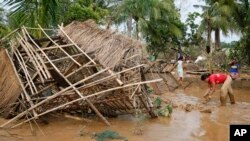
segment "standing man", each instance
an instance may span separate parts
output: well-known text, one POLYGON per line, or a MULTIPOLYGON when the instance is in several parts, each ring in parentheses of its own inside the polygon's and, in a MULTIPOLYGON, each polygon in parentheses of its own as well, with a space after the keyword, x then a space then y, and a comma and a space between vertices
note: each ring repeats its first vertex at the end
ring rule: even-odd
POLYGON ((233 94, 232 85, 231 87, 232 81, 232 77, 226 74, 202 74, 201 76, 201 80, 207 82, 208 84, 208 88, 206 92, 203 97, 207 100, 205 101, 208 102, 211 98, 212 94, 215 92, 215 88, 216 84, 223 84, 221 88, 220 98, 221 106, 226 106, 227 95, 229 96, 231 103, 231 104, 235 104, 235 99, 233 94))

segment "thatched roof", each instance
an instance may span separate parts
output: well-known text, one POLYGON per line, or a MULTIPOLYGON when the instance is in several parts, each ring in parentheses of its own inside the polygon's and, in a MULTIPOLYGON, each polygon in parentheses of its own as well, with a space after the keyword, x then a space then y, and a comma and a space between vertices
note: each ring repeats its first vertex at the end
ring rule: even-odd
MULTIPOLYGON (((110 67, 113 68, 117 65, 122 64, 123 59, 130 57, 134 55, 139 55, 141 54, 142 44, 141 42, 134 40, 126 36, 117 34, 116 33, 109 30, 105 30, 98 27, 96 23, 92 20, 90 20, 83 22, 79 22, 75 21, 63 28, 64 30, 70 38, 82 48, 86 53, 90 54, 94 54, 95 59, 99 61, 99 63, 106 67, 110 67), (127 55, 130 54, 129 56, 127 55)), ((64 35, 59 33, 60 36, 64 37, 64 35)), ((70 41, 65 41, 68 42, 70 41)))
POLYGON ((0 108, 5 108, 11 104, 16 101, 17 97, 18 98, 22 91, 22 89, 17 76, 16 75, 14 71, 14 69, 10 60, 5 50, 0 48, 0 72, 1 70, 0 77, 0 108))

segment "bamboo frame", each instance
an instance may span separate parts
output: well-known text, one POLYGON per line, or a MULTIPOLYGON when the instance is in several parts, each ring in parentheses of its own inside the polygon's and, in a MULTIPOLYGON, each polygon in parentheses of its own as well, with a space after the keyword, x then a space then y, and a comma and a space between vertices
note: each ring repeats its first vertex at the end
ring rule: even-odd
POLYGON ((109 121, 102 115, 113 115, 131 113, 137 108, 146 109, 150 114, 150 104, 149 97, 141 91, 143 85, 150 83, 161 81, 162 79, 141 82, 141 69, 144 65, 139 62, 140 56, 137 48, 130 48, 130 46, 137 46, 136 42, 131 43, 120 36, 111 41, 109 36, 117 36, 113 33, 106 33, 100 30, 93 31, 91 27, 81 31, 76 34, 79 36, 83 34, 91 34, 82 40, 92 43, 91 47, 105 49, 100 55, 107 54, 117 45, 117 40, 122 45, 110 54, 119 54, 113 59, 122 58, 117 70, 103 65, 103 62, 109 62, 111 58, 103 58, 99 56, 94 56, 95 52, 89 52, 91 56, 82 48, 82 44, 78 44, 59 26, 59 30, 64 36, 59 35, 54 38, 49 36, 42 27, 31 29, 42 31, 45 37, 37 39, 32 36, 28 31, 29 28, 23 26, 20 31, 16 33, 16 40, 12 44, 12 51, 14 55, 12 63, 17 65, 14 68, 21 71, 15 72, 21 77, 21 81, 23 88, 26 93, 21 94, 22 101, 28 103, 28 109, 19 109, 18 114, 13 118, 0 126, 5 127, 11 123, 24 116, 29 112, 37 111, 37 115, 33 114, 34 116, 12 127, 16 127, 33 119, 56 110, 62 110, 69 111, 72 109, 79 109, 87 114, 87 110, 90 108, 95 112, 106 125, 110 125, 109 121), (100 45, 95 43, 96 39, 104 43, 100 45), (145 96, 142 98, 146 104, 139 100, 139 96, 145 96), (105 37, 100 37, 100 34, 105 37), (32 104, 29 102, 35 102, 32 104))
MULTIPOLYGON (((163 80, 161 79, 158 79, 154 80, 142 82, 131 84, 125 85, 118 87, 113 88, 99 92, 83 97, 76 99, 70 102, 68 102, 64 104, 52 109, 38 115, 38 117, 48 113, 56 110, 65 106, 81 100, 86 100, 88 98, 104 93, 111 91, 114 91, 115 90, 124 88, 129 87, 136 85, 140 85, 145 84, 159 82, 163 80)), ((20 123, 10 128, 14 128, 19 126, 35 118, 33 117, 20 123)), ((31 110, 35 108, 36 106, 37 108, 36 104, 35 106, 28 109, 26 110, 28 111, 22 112, 24 113, 20 116, 24 116, 22 115, 26 114, 26 112, 31 110)), ((10 123, 10 121, 12 122, 14 120, 11 120, 9 121, 1 125, 0 127, 4 127, 10 123)))

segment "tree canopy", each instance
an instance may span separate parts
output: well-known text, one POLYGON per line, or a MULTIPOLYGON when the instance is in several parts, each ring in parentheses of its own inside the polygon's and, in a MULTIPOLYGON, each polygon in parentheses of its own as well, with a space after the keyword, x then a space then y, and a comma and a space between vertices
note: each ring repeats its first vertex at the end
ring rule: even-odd
MULTIPOLYGON (((5 11, 2 6, 0 10, 0 37, 7 35, 10 31, 23 26, 36 27, 40 25, 45 28, 54 28, 59 24, 64 23, 64 25, 68 24, 75 20, 80 21, 84 21, 89 19, 93 19, 98 23, 104 25, 109 28, 113 25, 117 25, 118 28, 125 27, 123 32, 134 38, 146 42, 149 53, 156 55, 160 53, 166 53, 170 47, 185 46, 194 48, 195 46, 200 47, 204 44, 204 40, 207 46, 212 47, 213 45, 211 38, 213 30, 215 33, 215 48, 220 49, 220 32, 226 35, 230 32, 241 34, 242 37, 237 46, 231 47, 241 51, 241 55, 246 57, 250 65, 250 40, 248 40, 250 36, 250 27, 249 29, 250 18, 249 1, 244 0, 240 0, 240 4, 233 0, 206 0, 206 5, 202 13, 190 13, 184 24, 180 19, 181 17, 179 11, 176 7, 173 0, 3 0, 3 4, 9 7, 9 11, 5 11), (203 18, 199 25, 194 22, 197 17, 203 18), (203 38, 205 33, 206 38, 203 38)), ((39 37, 40 33, 33 33, 39 37)), ((227 45, 223 44, 223 48, 227 45)))

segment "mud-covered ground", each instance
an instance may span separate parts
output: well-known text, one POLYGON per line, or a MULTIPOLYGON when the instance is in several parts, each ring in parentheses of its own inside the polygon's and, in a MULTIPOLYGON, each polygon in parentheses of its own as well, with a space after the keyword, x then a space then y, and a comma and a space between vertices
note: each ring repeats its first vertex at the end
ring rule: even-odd
MULTIPOLYGON (((39 123, 40 130, 34 123, 32 132, 29 124, 25 124, 20 127, 10 130, 0 129, 0 141, 53 141, 96 141, 92 138, 92 134, 101 132, 107 130, 117 131, 121 136, 125 137, 130 141, 229 141, 229 124, 250 124, 250 96, 249 89, 235 89, 234 92, 237 103, 234 105, 229 104, 225 107, 221 107, 219 101, 219 91, 217 91, 211 101, 205 105, 202 102, 202 96, 207 85, 196 83, 185 89, 178 89, 173 92, 165 93, 159 96, 167 102, 173 103, 174 108, 171 117, 161 117, 154 119, 147 118, 140 121, 140 125, 138 127, 138 121, 134 116, 128 115, 121 116, 117 118, 113 118, 108 119, 112 124, 109 128, 101 121, 97 119, 92 119, 92 121, 82 121, 63 117, 56 115, 48 117, 49 124, 45 124, 39 123), (134 134, 136 130, 141 130, 142 135, 136 135, 134 134)), ((1 124, 7 121, 3 119, 0 119, 0 124, 1 124)))

